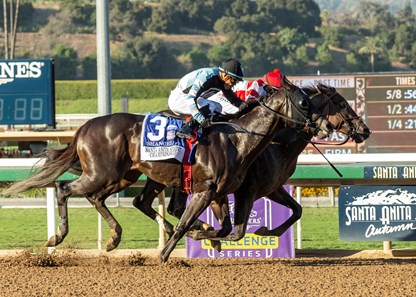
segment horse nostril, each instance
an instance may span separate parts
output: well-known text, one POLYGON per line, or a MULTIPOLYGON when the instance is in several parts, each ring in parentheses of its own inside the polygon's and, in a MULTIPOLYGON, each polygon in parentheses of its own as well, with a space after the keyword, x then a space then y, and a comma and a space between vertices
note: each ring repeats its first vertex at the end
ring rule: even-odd
POLYGON ((326 126, 327 130, 331 132, 334 130, 334 127, 332 123, 328 122, 326 126))

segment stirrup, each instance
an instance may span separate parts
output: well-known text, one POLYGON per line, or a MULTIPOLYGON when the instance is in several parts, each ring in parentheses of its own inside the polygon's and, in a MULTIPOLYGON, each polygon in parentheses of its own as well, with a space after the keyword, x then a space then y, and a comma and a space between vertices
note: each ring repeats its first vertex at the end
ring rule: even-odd
POLYGON ((181 129, 176 132, 176 136, 182 138, 194 138, 198 135, 197 134, 193 129, 188 126, 184 125, 181 129))
POLYGON ((195 136, 196 135, 185 133, 187 132, 177 131, 176 134, 177 137, 182 138, 194 138, 195 136))

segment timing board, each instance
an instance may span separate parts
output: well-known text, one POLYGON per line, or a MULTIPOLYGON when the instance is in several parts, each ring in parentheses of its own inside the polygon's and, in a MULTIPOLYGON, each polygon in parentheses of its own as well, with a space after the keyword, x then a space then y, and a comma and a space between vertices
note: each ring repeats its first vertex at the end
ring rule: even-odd
MULTIPOLYGON (((389 74, 357 74, 310 76, 288 76, 293 83, 301 87, 305 87, 319 83, 334 87, 341 95, 345 97, 356 112, 362 118, 372 131, 370 138, 362 144, 356 145, 350 142, 342 146, 319 146, 324 153, 405 153, 414 152, 416 148, 415 138, 416 134, 416 73, 391 73, 389 74)), ((335 132, 331 139, 327 139, 326 142, 343 141, 345 137, 335 132)), ((314 153, 314 149, 308 146, 306 153, 314 153)))

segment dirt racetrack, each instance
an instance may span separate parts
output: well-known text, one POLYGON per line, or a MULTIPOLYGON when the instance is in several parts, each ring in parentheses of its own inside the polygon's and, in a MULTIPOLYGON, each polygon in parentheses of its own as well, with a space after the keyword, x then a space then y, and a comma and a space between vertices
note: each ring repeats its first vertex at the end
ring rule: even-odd
POLYGON ((0 258, 0 296, 169 296, 328 296, 416 296, 416 258, 408 257, 394 257, 381 251, 356 253, 350 252, 307 252, 297 253, 296 259, 190 259, 173 255, 165 265, 160 265, 155 254, 131 251, 113 253, 73 251, 69 250, 50 255, 45 253, 35 254, 24 252, 2 254, 0 258))

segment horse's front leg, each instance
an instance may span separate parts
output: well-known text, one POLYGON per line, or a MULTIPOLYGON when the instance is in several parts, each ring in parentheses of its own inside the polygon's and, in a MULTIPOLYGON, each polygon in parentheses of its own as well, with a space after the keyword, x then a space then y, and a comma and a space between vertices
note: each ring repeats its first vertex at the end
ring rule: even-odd
POLYGON ((55 183, 57 192, 56 199, 57 199, 58 213, 60 219, 57 231, 57 234, 50 237, 45 246, 50 247, 54 247, 60 244, 64 239, 69 232, 68 219, 68 212, 67 205, 68 199, 72 194, 72 192, 69 185, 70 181, 61 181, 55 183))
POLYGON ((232 227, 229 210, 228 201, 228 195, 221 195, 223 196, 218 196, 212 201, 210 205, 214 215, 221 226, 221 230, 216 230, 210 225, 201 221, 201 228, 194 230, 188 231, 186 235, 196 240, 203 239, 218 237, 224 237, 231 233, 232 227))
POLYGON ((204 192, 194 193, 192 198, 188 206, 185 210, 180 220, 179 221, 174 233, 167 243, 164 248, 161 252, 160 257, 161 263, 164 263, 168 260, 171 253, 176 246, 178 242, 185 234, 189 229, 194 222, 209 205, 214 196, 215 192, 213 189, 204 192))
POLYGON ((287 193, 285 189, 281 186, 267 196, 271 200, 289 208, 292 210, 292 215, 284 222, 279 226, 271 230, 264 226, 255 231, 255 235, 266 236, 280 236, 291 226, 298 220, 301 218, 302 212, 302 208, 300 204, 287 193))
MULTIPOLYGON (((248 184, 247 185, 243 183, 240 187, 234 194, 235 201, 234 208, 234 234, 229 234, 223 237, 203 236, 208 234, 198 234, 197 239, 200 240, 205 239, 209 239, 212 241, 216 241, 220 240, 227 241, 237 241, 241 239, 245 236, 247 225, 249 217, 256 195, 258 191, 254 185, 248 184)), ((231 226, 231 220, 230 223, 231 226)))
MULTIPOLYGON (((231 233, 232 225, 229 212, 228 199, 228 195, 223 195, 221 196, 217 196, 211 203, 211 208, 215 217, 221 226, 221 230, 217 230, 212 226, 199 220, 192 225, 191 230, 186 233, 187 236, 192 238, 196 240, 204 239, 217 238, 221 238, 226 236, 231 233), (201 227, 197 229, 192 229, 198 224, 201 227)), ((221 244, 220 240, 210 240, 212 247, 219 252, 221 252, 221 244)))
MULTIPOLYGON (((179 219, 185 211, 188 194, 183 192, 176 188, 174 188, 167 209, 168 213, 174 216, 179 219)), ((205 222, 201 220, 197 219, 191 227, 186 236, 193 237, 189 235, 197 231, 214 230, 214 227, 205 222)), ((219 209, 218 211, 218 207, 212 206, 216 203, 214 200, 211 204, 211 208, 216 207, 213 210, 214 214, 221 225, 223 220, 223 215, 219 209)), ((228 210, 228 203, 227 208, 228 210)), ((224 198, 227 199, 227 197, 224 198)))

